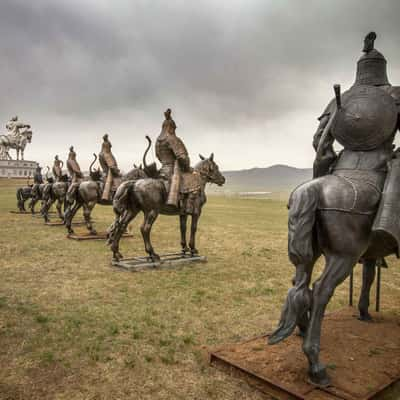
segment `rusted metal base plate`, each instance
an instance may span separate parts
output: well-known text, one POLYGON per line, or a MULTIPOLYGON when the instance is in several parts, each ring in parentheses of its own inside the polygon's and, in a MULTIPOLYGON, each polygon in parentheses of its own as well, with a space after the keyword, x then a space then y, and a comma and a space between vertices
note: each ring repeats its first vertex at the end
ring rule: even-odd
POLYGON ((134 272, 141 271, 149 269, 165 269, 173 267, 180 264, 198 262, 206 262, 207 258, 204 256, 196 255, 198 256, 184 255, 180 253, 172 253, 160 255, 160 261, 152 261, 148 256, 128 258, 118 261, 113 260, 112 263, 113 266, 134 272))
MULTIPOLYGON (((106 240, 107 238, 107 232, 99 232, 95 235, 88 233, 90 232, 86 232, 84 233, 77 233, 69 234, 68 233, 67 238, 79 241, 88 240, 106 240)), ((125 233, 122 237, 126 238, 131 237, 133 237, 133 234, 125 233)))
MULTIPOLYGON (((32 214, 32 217, 37 218, 43 218, 43 215, 39 212, 34 212, 36 213, 32 214)), ((53 212, 54 211, 50 212, 49 211, 48 215, 56 215, 56 212, 55 211, 53 212)))
MULTIPOLYGON (((63 226, 64 224, 64 222, 60 220, 58 221, 50 221, 45 223, 45 225, 50 226, 63 226)), ((86 223, 83 221, 79 221, 77 222, 73 222, 72 225, 75 226, 83 225, 86 223)))
POLYGON ((369 400, 388 387, 400 380, 400 317, 387 314, 374 314, 374 322, 367 323, 357 320, 355 309, 349 308, 325 316, 321 344, 321 358, 327 367, 333 384, 327 388, 316 388, 307 381, 307 362, 301 348, 302 340, 299 336, 293 335, 285 341, 273 346, 266 345, 267 335, 238 344, 228 345, 211 351, 209 360, 212 364, 241 377, 264 392, 280 400, 296 399, 307 400, 369 400))

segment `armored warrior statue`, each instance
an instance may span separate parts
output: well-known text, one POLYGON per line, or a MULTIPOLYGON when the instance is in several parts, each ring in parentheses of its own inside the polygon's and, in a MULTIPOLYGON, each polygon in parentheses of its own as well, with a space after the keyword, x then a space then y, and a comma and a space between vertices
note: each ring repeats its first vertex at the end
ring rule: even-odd
POLYGON ((399 254, 400 244, 400 223, 398 217, 400 213, 400 159, 393 145, 395 135, 400 126, 400 87, 391 86, 386 75, 386 59, 374 47, 375 33, 371 32, 365 37, 363 50, 364 54, 357 63, 356 80, 352 87, 341 95, 339 85, 335 85, 335 98, 330 102, 322 115, 313 143, 316 150, 316 158, 314 164, 314 179, 299 186, 292 193, 289 200, 288 243, 289 258, 296 268, 296 274, 293 282, 294 286, 289 290, 278 327, 269 338, 269 343, 274 344, 288 337, 297 326, 304 337, 303 350, 308 359, 310 381, 323 387, 330 383, 326 368, 319 360, 321 327, 326 307, 335 289, 351 272, 355 264, 361 261, 363 265, 363 287, 359 305, 360 319, 368 320, 369 291, 374 278, 376 262, 390 254, 399 254), (314 264, 322 254, 326 261, 325 270, 310 290, 310 285, 314 264), (332 147, 335 140, 343 146, 343 150, 337 155, 332 147))
POLYGON ((159 172, 160 177, 166 181, 165 183, 167 188, 168 196, 166 204, 176 207, 178 206, 179 198, 179 193, 181 182, 181 174, 184 172, 191 172, 190 161, 187 150, 183 142, 175 133, 177 127, 174 121, 171 117, 171 110, 167 109, 164 114, 165 119, 163 123, 161 132, 157 139, 155 147, 156 149, 156 155, 162 165, 162 166, 159 172))
POLYGON ((35 205, 41 198, 41 188, 43 187, 44 183, 42 172, 42 167, 38 166, 37 165, 35 173, 33 177, 33 184, 31 194, 31 201, 29 207, 31 210, 32 214, 34 213, 34 209, 35 205))
POLYGON ((62 176, 63 161, 58 159, 60 158, 56 154, 54 161, 52 170, 54 178, 56 181, 60 181, 60 180, 62 176))
POLYGON ((110 200, 110 196, 111 192, 115 192, 121 182, 121 175, 115 158, 111 151, 112 145, 108 138, 108 134, 103 135, 103 141, 100 154, 99 152, 99 161, 105 175, 106 179, 102 196, 102 200, 110 200))
POLYGON ((68 160, 67 161, 67 165, 68 171, 71 177, 71 185, 78 183, 80 183, 83 177, 80 167, 77 161, 76 160, 76 153, 73 146, 71 146, 69 150, 68 160))

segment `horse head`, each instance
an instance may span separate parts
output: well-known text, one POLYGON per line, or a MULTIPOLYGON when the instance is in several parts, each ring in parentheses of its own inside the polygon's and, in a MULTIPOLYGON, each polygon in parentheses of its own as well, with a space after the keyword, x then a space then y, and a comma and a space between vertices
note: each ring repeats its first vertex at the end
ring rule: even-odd
POLYGON ((214 154, 212 153, 209 158, 204 157, 200 154, 199 156, 201 160, 195 167, 195 170, 199 172, 202 177, 209 183, 214 183, 218 185, 218 186, 222 186, 225 182, 225 178, 219 170, 218 166, 214 160, 214 154))
POLYGON ((143 179, 148 177, 143 168, 141 164, 138 167, 135 163, 133 166, 134 168, 130 170, 127 174, 123 176, 123 181, 132 180, 136 180, 143 179))
POLYGON ((33 134, 31 129, 27 128, 26 128, 21 132, 22 140, 26 140, 26 142, 31 143, 32 136, 33 134))

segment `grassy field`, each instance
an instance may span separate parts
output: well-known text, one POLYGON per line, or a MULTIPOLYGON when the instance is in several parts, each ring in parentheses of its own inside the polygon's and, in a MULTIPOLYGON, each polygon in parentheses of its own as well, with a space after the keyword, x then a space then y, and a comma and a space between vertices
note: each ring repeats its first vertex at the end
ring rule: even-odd
MULTIPOLYGON (((66 239, 65 227, 45 227, 42 220, 28 215, 9 214, 8 210, 15 209, 15 181, 0 181, 0 399, 227 399, 261 399, 265 397, 245 384, 209 366, 207 360, 207 347, 237 341, 269 331, 274 327, 294 270, 287 258, 287 212, 284 201, 243 199, 210 196, 199 225, 198 246, 200 252, 208 257, 208 263, 182 267, 172 270, 131 273, 110 268, 111 253, 103 242, 77 242, 66 239)), ((397 260, 389 258, 390 269, 383 272, 382 309, 400 313, 400 266, 397 260)), ((153 244, 159 253, 175 250, 179 247, 178 220, 170 217, 160 217, 153 230, 153 244)), ((140 215, 131 228, 136 237, 123 240, 122 252, 125 256, 143 254, 143 244, 138 229, 141 219, 140 215)), ((112 208, 97 206, 94 212, 97 230, 106 228, 112 220, 112 208)), ((339 288, 330 304, 330 310, 347 305, 348 288, 347 282, 339 288)), ((356 290, 358 295, 359 271, 357 267, 356 290)), ((394 393, 384 398, 399 398, 394 393)))

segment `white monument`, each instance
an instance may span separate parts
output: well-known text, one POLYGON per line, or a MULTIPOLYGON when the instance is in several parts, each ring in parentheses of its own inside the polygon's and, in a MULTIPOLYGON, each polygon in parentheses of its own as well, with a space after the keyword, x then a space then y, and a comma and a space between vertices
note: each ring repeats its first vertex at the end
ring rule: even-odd
POLYGON ((7 133, 4 135, 0 135, 0 177, 13 178, 21 178, 31 176, 33 176, 38 163, 34 161, 28 161, 24 160, 24 151, 27 143, 30 143, 32 138, 32 132, 29 124, 26 124, 19 121, 17 116, 14 116, 6 125, 7 133), (10 154, 10 149, 16 149, 16 160, 13 160, 10 154))

